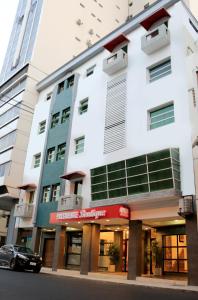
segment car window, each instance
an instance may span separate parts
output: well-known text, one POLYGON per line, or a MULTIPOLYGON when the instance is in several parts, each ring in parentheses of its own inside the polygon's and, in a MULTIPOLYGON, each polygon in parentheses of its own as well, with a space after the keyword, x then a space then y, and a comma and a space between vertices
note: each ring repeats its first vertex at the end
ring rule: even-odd
POLYGON ((29 248, 22 246, 14 246, 15 251, 22 253, 33 254, 33 251, 29 248))

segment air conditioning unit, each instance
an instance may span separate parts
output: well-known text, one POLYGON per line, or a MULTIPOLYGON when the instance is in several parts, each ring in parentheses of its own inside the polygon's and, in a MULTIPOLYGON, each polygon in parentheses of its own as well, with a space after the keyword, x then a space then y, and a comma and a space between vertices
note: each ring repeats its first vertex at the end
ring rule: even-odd
POLYGON ((189 196, 185 196, 181 199, 179 201, 179 207, 178 214, 183 217, 185 217, 193 214, 193 196, 191 195, 189 196))

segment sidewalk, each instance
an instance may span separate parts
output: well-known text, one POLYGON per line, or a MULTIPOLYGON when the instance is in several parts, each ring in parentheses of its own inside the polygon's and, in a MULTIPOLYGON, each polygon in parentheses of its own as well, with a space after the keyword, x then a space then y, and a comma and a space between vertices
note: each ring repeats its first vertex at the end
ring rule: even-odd
POLYGON ((83 279, 101 281, 116 283, 132 285, 143 286, 162 288, 179 290, 194 291, 198 292, 198 286, 188 286, 186 280, 177 280, 165 279, 155 278, 137 277, 137 280, 127 280, 127 276, 124 274, 125 275, 119 274, 99 273, 90 273, 87 275, 81 275, 79 271, 78 271, 59 269, 57 271, 52 271, 52 269, 43 267, 41 271, 41 273, 46 274, 48 274, 56 276, 63 276, 76 278, 83 279))

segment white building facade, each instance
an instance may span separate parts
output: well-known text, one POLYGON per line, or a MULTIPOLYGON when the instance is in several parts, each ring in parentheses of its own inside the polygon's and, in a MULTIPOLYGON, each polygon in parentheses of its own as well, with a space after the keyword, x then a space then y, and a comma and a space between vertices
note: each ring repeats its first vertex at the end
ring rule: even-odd
POLYGON ((197 106, 196 102, 197 88, 196 84, 197 68, 197 39, 198 23, 181 0, 161 0, 78 56, 41 81, 37 86, 39 97, 35 110, 26 159, 20 204, 24 207, 24 200, 31 188, 35 191, 33 199, 34 213, 17 218, 18 240, 22 242, 20 234, 24 229, 28 230, 34 247, 40 251, 44 258, 45 265, 54 267, 78 268, 83 275, 91 271, 109 269, 109 246, 115 244, 119 247, 120 257, 116 265, 116 271, 127 271, 129 280, 145 274, 188 274, 188 284, 197 285, 197 267, 198 261, 195 255, 198 243, 196 211, 196 191, 192 145, 197 133, 196 126, 197 106), (32 166, 38 153, 41 157, 38 166, 32 166), (40 133, 39 128, 45 120, 45 129, 40 133), (51 100, 46 100, 52 92, 51 100))

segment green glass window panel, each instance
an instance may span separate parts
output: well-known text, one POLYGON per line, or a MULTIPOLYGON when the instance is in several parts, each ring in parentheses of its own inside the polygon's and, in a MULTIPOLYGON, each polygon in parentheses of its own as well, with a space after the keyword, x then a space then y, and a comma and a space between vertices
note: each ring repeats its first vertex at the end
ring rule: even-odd
POLYGON ((167 125, 171 123, 174 123, 175 119, 176 118, 173 117, 169 118, 165 120, 163 120, 161 121, 150 125, 150 129, 154 129, 159 127, 167 125))
POLYGON ((127 194, 127 189, 126 188, 122 188, 120 189, 110 190, 109 193, 109 198, 113 198, 117 197, 126 196, 127 194))
POLYGON ((177 190, 181 190, 181 185, 180 181, 175 180, 175 189, 177 190))
POLYGON ((171 166, 171 159, 163 159, 165 160, 158 161, 151 163, 148 164, 148 168, 149 172, 155 171, 167 168, 170 168, 171 166))
POLYGON ((154 191, 166 189, 172 188, 174 187, 173 182, 173 180, 169 179, 171 180, 165 180, 156 182, 150 183, 150 190, 151 192, 154 191))
POLYGON ((169 59, 162 63, 159 63, 159 64, 153 67, 151 67, 149 68, 150 82, 154 81, 170 74, 171 74, 171 60, 169 59))
POLYGON ((165 149, 167 150, 164 150, 148 154, 147 156, 148 162, 150 162, 166 158, 170 157, 170 149, 165 149))
POLYGON ((135 185, 143 183, 148 183, 148 178, 147 174, 143 175, 131 177, 128 177, 127 180, 128 186, 133 185, 135 185))
POLYGON ((100 184, 92 185, 91 189, 92 193, 100 192, 103 191, 107 190, 107 183, 104 183, 100 184))
POLYGON ((138 165, 145 164, 146 162, 146 155, 142 155, 144 156, 140 156, 130 159, 126 160, 126 166, 129 167, 135 166, 138 165))
POLYGON ((136 194, 149 192, 149 189, 148 184, 141 184, 143 185, 133 186, 128 187, 128 194, 131 195, 136 194))
POLYGON ((91 178, 91 183, 94 184, 106 182, 107 180, 106 174, 102 174, 104 175, 99 175, 91 178))
POLYGON ((180 180, 180 172, 174 169, 173 172, 175 180, 176 179, 180 180))
POLYGON ((91 176, 99 175, 102 174, 106 173, 106 166, 102 166, 102 167, 95 168, 91 170, 91 176))
POLYGON ((125 170, 118 170, 120 171, 116 171, 114 172, 108 173, 108 181, 114 180, 117 179, 124 178, 126 177, 126 173, 125 170))
POLYGON ((119 161, 121 162, 117 162, 112 164, 107 165, 107 168, 108 172, 115 171, 120 169, 124 169, 125 167, 125 161, 119 161))
POLYGON ((156 181, 164 179, 172 178, 172 169, 168 169, 166 170, 161 171, 150 173, 149 174, 149 181, 156 181))
POLYGON ((145 173, 147 173, 147 166, 145 165, 140 165, 142 166, 132 167, 127 169, 127 174, 128 178, 130 176, 137 175, 145 173))
POLYGON ((155 123, 163 120, 168 119, 174 117, 174 111, 170 111, 159 115, 154 116, 153 117, 151 112, 151 123, 155 123))
POLYGON ((107 191, 103 192, 92 194, 92 201, 101 200, 103 200, 104 198, 104 200, 108 198, 107 192, 105 192, 107 191))
POLYGON ((126 187, 126 180, 124 179, 119 179, 121 180, 117 180, 109 182, 108 181, 108 185, 109 189, 113 189, 121 187, 126 187))
POLYGON ((151 112, 151 118, 162 115, 168 112, 172 112, 172 111, 174 107, 174 105, 172 104, 169 105, 164 107, 151 112))

